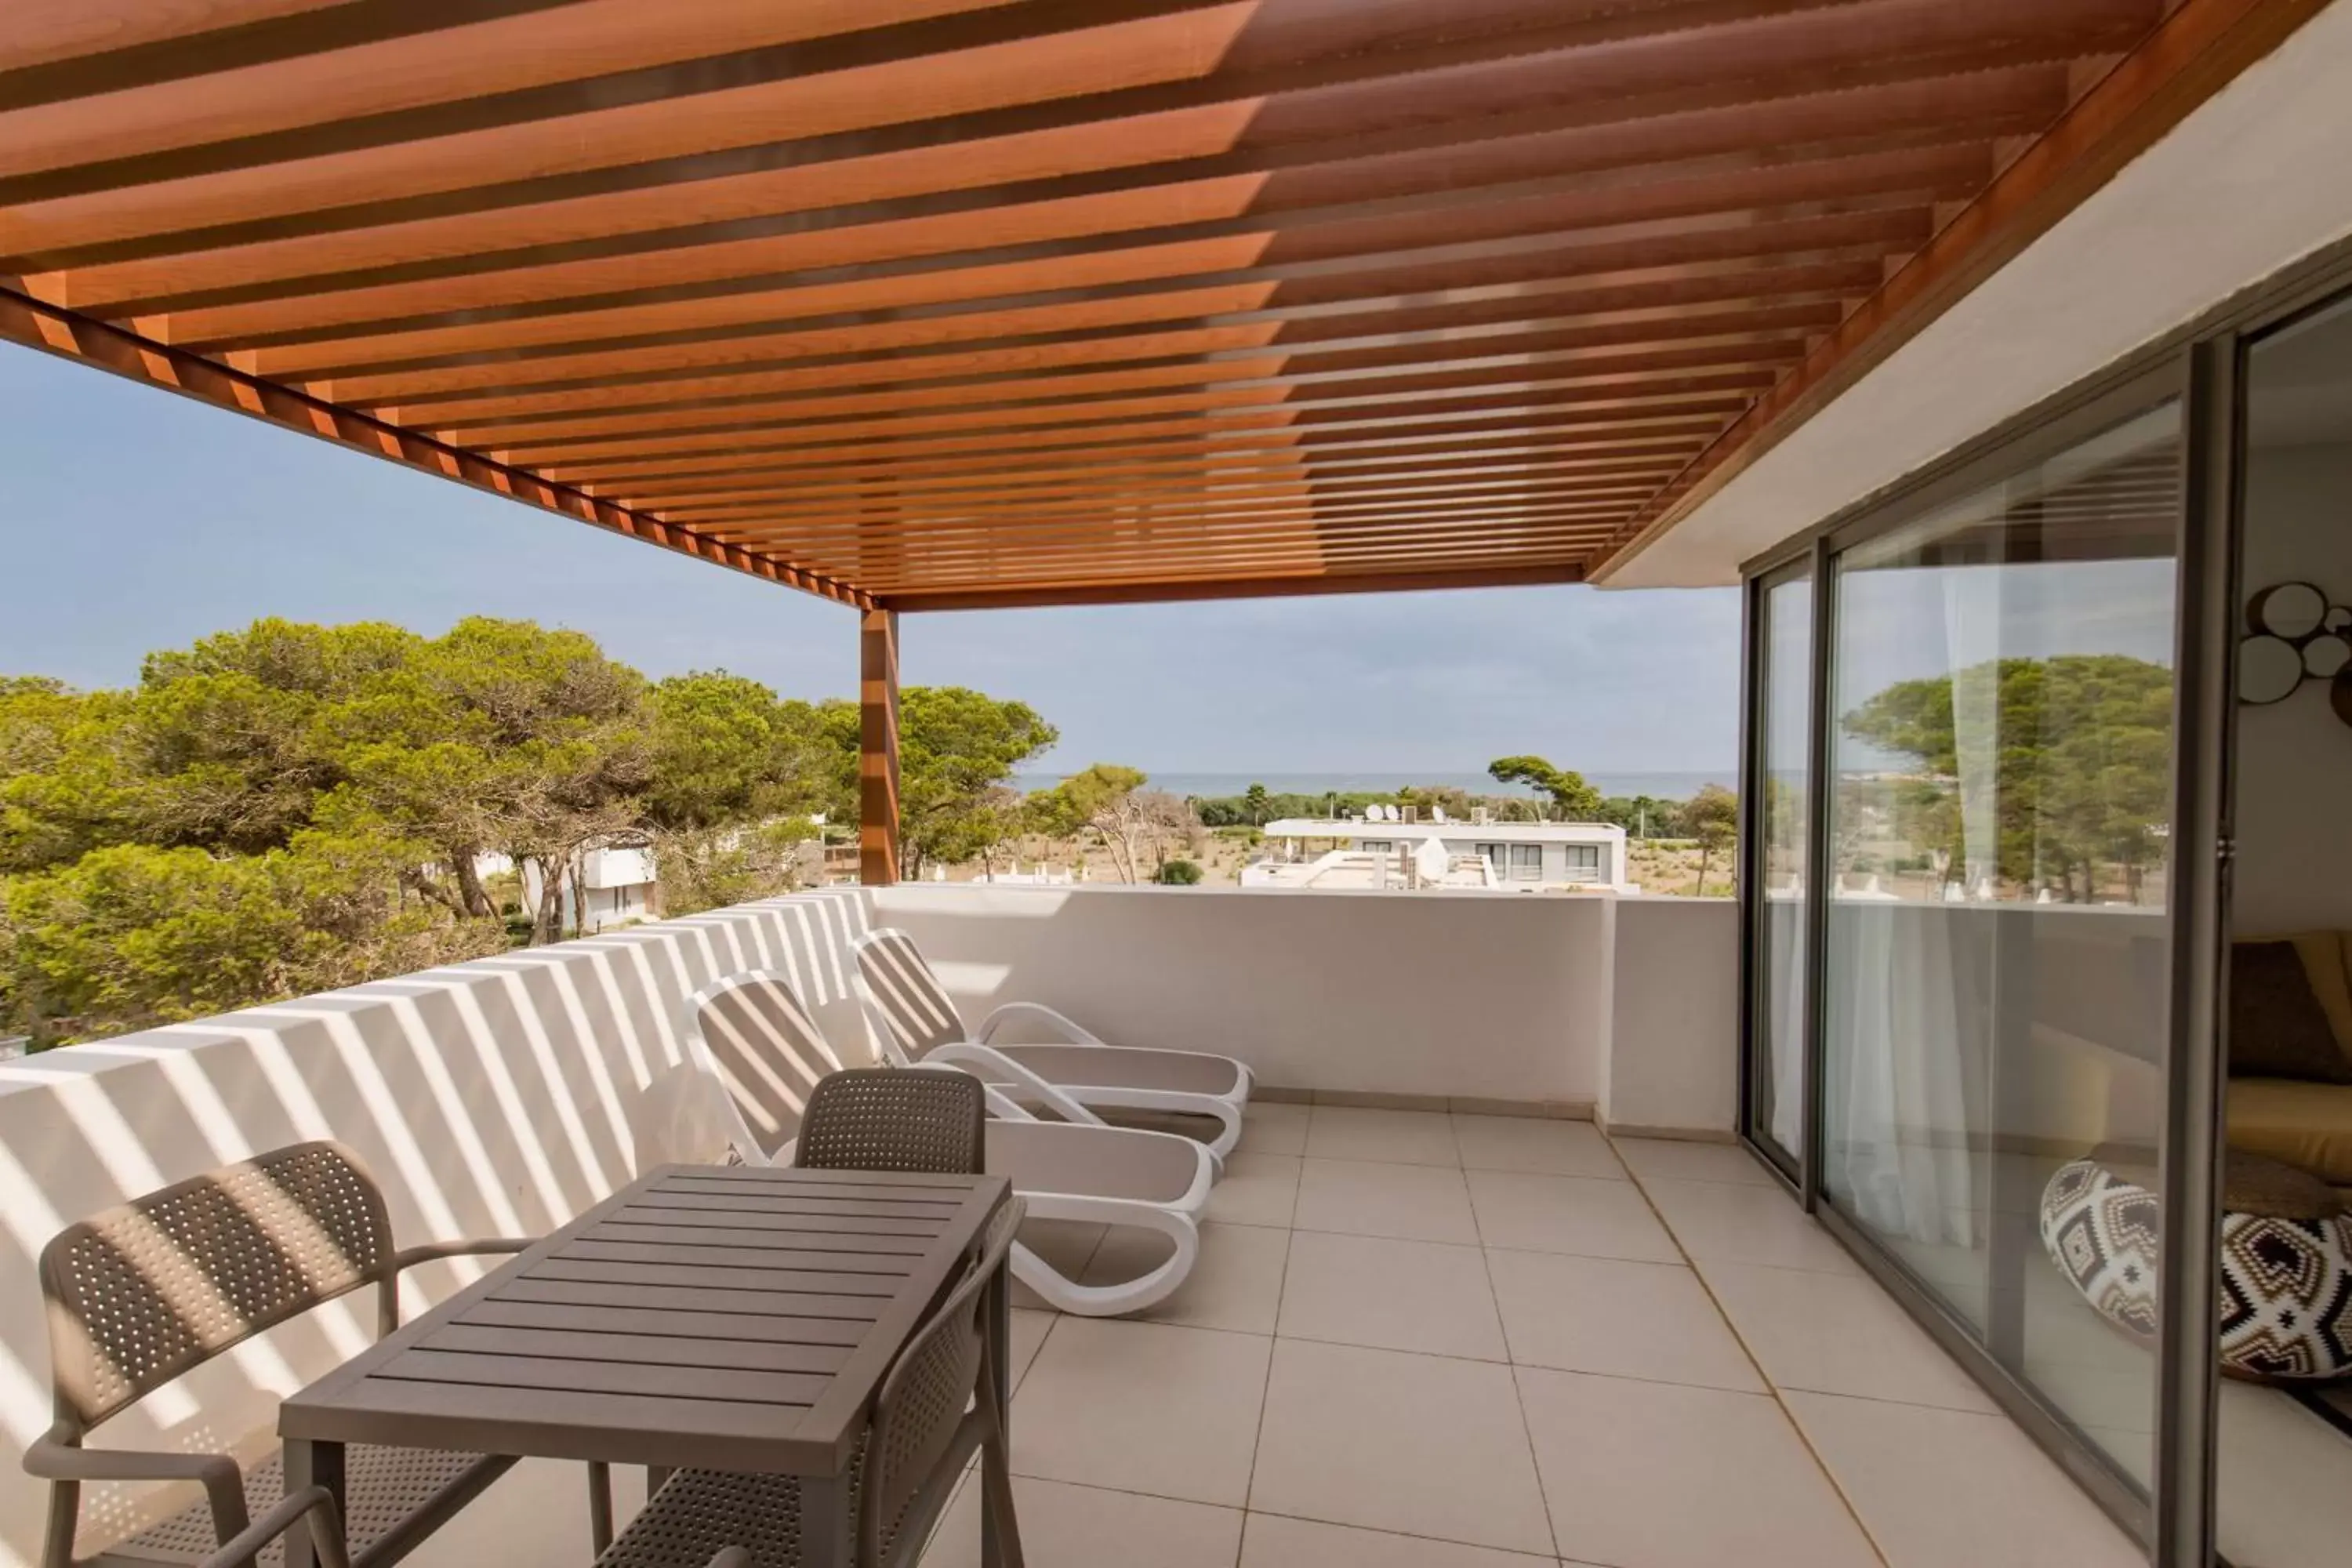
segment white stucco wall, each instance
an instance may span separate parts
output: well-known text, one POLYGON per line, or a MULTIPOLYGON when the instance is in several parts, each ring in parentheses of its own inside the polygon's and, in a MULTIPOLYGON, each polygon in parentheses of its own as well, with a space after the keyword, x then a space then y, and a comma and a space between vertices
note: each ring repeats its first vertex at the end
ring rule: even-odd
POLYGON ((1033 889, 912 884, 871 894, 876 921, 905 927, 941 965, 972 1022, 1001 1000, 1042 1000, 1118 1043, 1213 1050, 1243 1058, 1272 1086, 1371 1093, 1592 1104, 1606 1021, 1609 899, 1500 893, 1305 892, 1283 889, 1033 889))
POLYGON ((1737 1112, 1738 1020, 1738 906, 1733 900, 1637 896, 1616 900, 1612 966, 1612 1026, 1599 1099, 1601 1119, 1613 1130, 1731 1136, 1737 1112))

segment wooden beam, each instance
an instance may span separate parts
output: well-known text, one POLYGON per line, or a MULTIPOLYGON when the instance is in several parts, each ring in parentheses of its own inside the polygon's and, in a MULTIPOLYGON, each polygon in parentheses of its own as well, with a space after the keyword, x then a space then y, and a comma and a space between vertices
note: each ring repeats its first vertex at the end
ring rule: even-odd
POLYGON ((1420 570, 1403 573, 1237 576, 1215 580, 1174 582, 1147 580, 1069 586, 901 594, 887 599, 894 612, 996 609, 1360 593, 1381 593, 1568 584, 1583 581, 1580 564, 1567 563, 1469 571, 1420 570))
POLYGON ((866 610, 860 622, 860 689, 859 847, 860 881, 866 886, 887 886, 898 881, 900 866, 899 840, 898 664, 897 613, 885 607, 866 610))
POLYGON ((757 553, 601 498, 586 489, 555 482, 493 456, 458 447, 235 370, 121 329, 58 310, 0 286, 0 338, 184 394, 211 404, 461 482, 743 573, 864 608, 872 606, 871 596, 845 583, 765 553, 757 553))

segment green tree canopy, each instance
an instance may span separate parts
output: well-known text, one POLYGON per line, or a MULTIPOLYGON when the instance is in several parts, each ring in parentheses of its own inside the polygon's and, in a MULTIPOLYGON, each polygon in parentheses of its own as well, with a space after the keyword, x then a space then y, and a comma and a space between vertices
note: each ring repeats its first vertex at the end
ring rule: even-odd
MULTIPOLYGON (((926 860, 961 861, 974 858, 1002 841, 1018 824, 1000 794, 1020 764, 1045 752, 1058 738, 1058 732, 1028 705, 959 687, 909 687, 900 693, 899 803, 902 858, 908 875, 919 873, 926 860)), ((847 755, 854 769, 856 753, 856 710, 850 707, 845 722, 837 716, 831 728, 837 747, 845 734, 847 755)))
POLYGON ((1738 798, 1729 790, 1713 784, 1706 785, 1681 807, 1679 826, 1683 835, 1698 842, 1701 856, 1694 892, 1704 897, 1709 867, 1719 857, 1727 857, 1737 844, 1738 828, 1738 798))
POLYGON ((1491 762, 1486 772, 1498 782, 1525 784, 1550 799, 1563 819, 1572 821, 1593 820, 1601 814, 1601 797, 1579 772, 1559 769, 1544 758, 1531 755, 1514 755, 1491 762))
MULTIPOLYGON (((51 1039, 107 1032, 411 970, 506 945, 501 910, 475 868, 488 851, 535 864, 541 898, 526 914, 534 940, 557 937, 560 892, 582 852, 598 846, 654 843, 666 896, 678 910, 781 891, 794 884, 808 811, 852 809, 858 757, 855 703, 785 701, 759 683, 715 671, 651 683, 578 632, 474 616, 431 638, 376 622, 328 627, 270 619, 149 657, 134 689, 79 694, 44 678, 0 678, 0 1024, 51 1039)), ((906 696, 904 799, 916 852, 959 854, 1010 820, 1001 781, 1055 738, 1033 710, 955 689, 913 689, 906 696)))
POLYGON ((1954 867, 1991 862, 1997 875, 2020 886, 2055 885, 2085 902, 2096 899, 2102 869, 2117 869, 2135 893, 2143 868, 2160 854, 2170 783, 2172 674, 2167 667, 2122 655, 2063 655, 2046 658, 2012 658, 1986 661, 1945 676, 1905 681, 1887 687, 1842 717, 1842 729, 1858 741, 1911 759, 1920 772, 1891 792, 1892 828, 1919 846, 1948 855, 1954 867), (1969 843, 1963 793, 1984 800, 1993 843, 1969 843), (1986 733, 1981 753, 1962 757, 1960 713, 1978 715, 1986 733))

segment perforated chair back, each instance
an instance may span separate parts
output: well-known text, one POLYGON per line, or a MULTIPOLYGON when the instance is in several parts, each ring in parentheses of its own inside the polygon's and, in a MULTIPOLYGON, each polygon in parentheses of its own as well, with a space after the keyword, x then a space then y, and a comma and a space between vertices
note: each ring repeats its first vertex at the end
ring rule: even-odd
POLYGON ((891 1367, 878 1393, 867 1442, 859 1502, 860 1564, 894 1563, 893 1550, 903 1537, 921 1538, 960 1470, 962 1458, 982 1429, 994 1427, 992 1393, 982 1374, 991 1373, 986 1289, 1003 1268, 1026 1207, 1019 1197, 1007 1197, 985 1230, 976 1260, 951 1293, 916 1331, 891 1367))
POLYGON ((976 1174, 983 1168, 985 1108, 981 1082, 962 1072, 866 1068, 830 1074, 817 1085, 802 1122, 794 1163, 803 1168, 976 1174))
POLYGON ((58 1416, 85 1430, 253 1335, 365 1285, 387 1288, 394 1278, 394 1241, 382 1194, 352 1152, 331 1142, 291 1145, 161 1189, 67 1227, 42 1250, 39 1271, 47 1307, 58 1416))
POLYGON ((786 978, 772 971, 753 971, 723 979, 696 994, 688 1005, 688 1022, 761 1156, 769 1159, 799 1134, 809 1100, 820 1078, 845 1066, 786 978))
POLYGON ((858 980, 870 1013, 878 1014, 887 1029, 890 1040, 908 1060, 918 1061, 938 1046, 963 1041, 967 1033, 958 1011, 907 931, 885 927, 861 935, 855 943, 858 980))

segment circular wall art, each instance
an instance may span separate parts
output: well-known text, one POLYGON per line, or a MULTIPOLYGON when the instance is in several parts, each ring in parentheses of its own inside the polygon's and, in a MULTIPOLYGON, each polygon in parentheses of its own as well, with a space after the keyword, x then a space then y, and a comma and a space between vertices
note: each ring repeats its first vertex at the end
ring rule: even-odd
POLYGON ((2303 645, 2302 658, 2305 675, 2310 679, 2331 679, 2352 664, 2352 641, 2336 633, 2323 633, 2309 639, 2303 645))
POLYGON ((2285 700, 2307 679, 2332 681, 2330 703, 2346 724, 2352 725, 2352 606, 2331 605, 2323 590, 2308 582, 2290 581, 2263 588, 2250 596, 2243 610, 2246 630, 2238 647, 2237 694, 2241 704, 2263 707, 2285 700))
POLYGON ((2295 643, 2321 630, 2329 606, 2323 591, 2307 582, 2287 582, 2259 590, 2247 603, 2248 632, 2274 636, 2295 643))
POLYGON ((2242 704, 2260 706, 2277 703, 2294 693, 2306 677, 2302 651, 2293 643, 2276 636, 2260 634, 2245 637, 2239 647, 2238 696, 2242 704))

